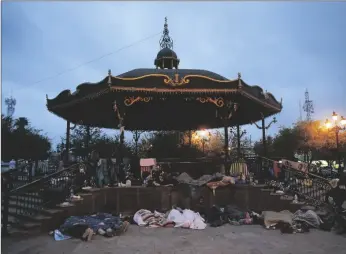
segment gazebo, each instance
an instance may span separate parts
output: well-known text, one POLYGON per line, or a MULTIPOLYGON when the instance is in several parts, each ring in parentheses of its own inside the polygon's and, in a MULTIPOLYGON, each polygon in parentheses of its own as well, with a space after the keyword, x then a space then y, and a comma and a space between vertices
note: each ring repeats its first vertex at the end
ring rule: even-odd
POLYGON ((69 141, 70 123, 86 125, 91 127, 114 128, 121 130, 120 142, 122 147, 124 140, 124 130, 137 131, 172 130, 183 131, 200 129, 225 128, 225 153, 228 154, 228 127, 247 124, 258 121, 281 112, 282 108, 282 102, 278 102, 272 94, 264 91, 260 86, 251 86, 243 80, 240 73, 232 80, 210 71, 197 69, 179 69, 180 60, 173 50, 173 41, 169 35, 167 19, 165 19, 163 34, 160 40, 160 49, 154 62, 155 68, 135 69, 116 76, 112 75, 111 70, 105 78, 97 83, 84 83, 79 85, 73 93, 69 90, 64 90, 53 99, 47 99, 47 106, 48 110, 67 121, 67 141, 66 148, 69 149, 69 141))

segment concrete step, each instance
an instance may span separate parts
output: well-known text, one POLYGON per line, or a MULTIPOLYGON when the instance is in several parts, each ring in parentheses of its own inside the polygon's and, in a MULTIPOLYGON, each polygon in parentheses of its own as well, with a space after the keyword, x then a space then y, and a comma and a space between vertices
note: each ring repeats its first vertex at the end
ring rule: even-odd
POLYGON ((42 224, 39 222, 35 222, 25 221, 18 219, 19 218, 11 215, 10 216, 9 214, 8 219, 10 225, 9 228, 14 228, 28 230, 36 229, 40 229, 40 228, 42 224))
POLYGON ((41 222, 47 220, 49 220, 53 217, 41 214, 36 214, 33 212, 22 210, 22 211, 15 208, 9 207, 9 212, 8 210, 9 216, 16 218, 20 221, 37 222, 41 222))
POLYGON ((42 233, 39 227, 35 228, 24 229, 16 227, 17 226, 12 227, 10 224, 8 228, 8 233, 10 237, 21 237, 21 239, 24 237, 31 237, 36 236, 42 234, 42 233))

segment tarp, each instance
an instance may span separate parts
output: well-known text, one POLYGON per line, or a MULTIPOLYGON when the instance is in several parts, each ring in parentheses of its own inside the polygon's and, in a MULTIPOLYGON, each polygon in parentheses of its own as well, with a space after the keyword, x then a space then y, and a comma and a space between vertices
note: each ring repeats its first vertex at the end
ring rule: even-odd
POLYGON ((140 166, 143 167, 151 167, 156 165, 156 159, 154 158, 147 158, 143 159, 140 159, 140 166))

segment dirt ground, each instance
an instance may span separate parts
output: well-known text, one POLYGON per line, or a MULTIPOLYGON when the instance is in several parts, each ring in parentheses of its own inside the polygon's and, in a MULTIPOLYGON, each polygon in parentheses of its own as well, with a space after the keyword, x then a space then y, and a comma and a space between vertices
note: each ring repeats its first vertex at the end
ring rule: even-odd
POLYGON ((60 254, 64 253, 69 254, 106 254, 115 253, 119 254, 146 253, 151 254, 162 253, 160 254, 177 253, 216 254, 221 253, 244 254, 298 254, 303 253, 320 254, 324 253, 333 254, 346 254, 346 237, 337 235, 333 233, 314 230, 305 234, 286 234, 282 235, 279 230, 267 230, 259 226, 233 226, 227 225, 217 228, 208 227, 204 230, 198 231, 194 230, 167 228, 145 228, 131 225, 128 231, 122 236, 111 238, 106 238, 99 236, 95 236, 91 242, 83 242, 77 239, 73 239, 56 242, 51 236, 45 235, 22 239, 15 237, 2 239, 2 253, 15 254, 60 254))

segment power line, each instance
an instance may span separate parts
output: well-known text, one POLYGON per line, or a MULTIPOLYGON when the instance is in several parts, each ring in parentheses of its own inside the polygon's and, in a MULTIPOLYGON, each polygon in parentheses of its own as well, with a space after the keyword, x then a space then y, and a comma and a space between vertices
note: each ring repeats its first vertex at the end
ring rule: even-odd
POLYGON ((117 53, 123 50, 131 47, 142 42, 150 39, 162 33, 163 32, 159 32, 159 33, 154 34, 137 41, 130 44, 122 47, 118 49, 117 50, 103 55, 99 57, 83 63, 79 65, 74 67, 58 73, 52 76, 44 78, 26 86, 24 87, 27 88, 36 85, 36 84, 44 82, 44 81, 52 79, 62 75, 66 73, 71 72, 81 67, 91 63, 94 62, 95 62, 104 58, 117 53))

